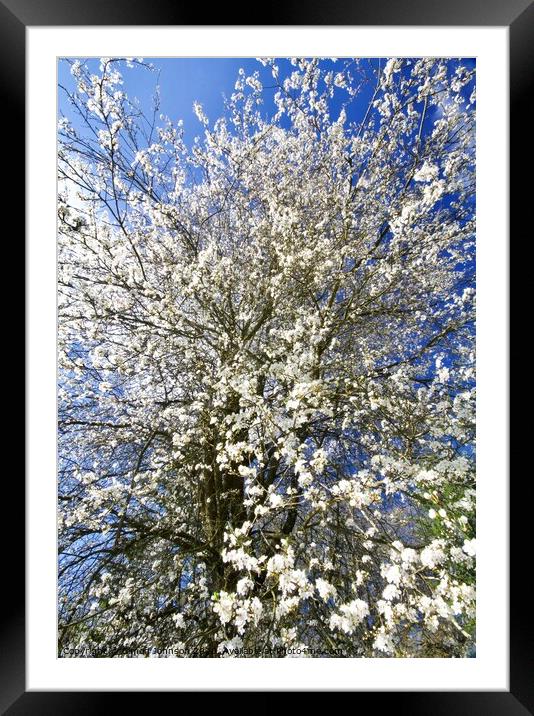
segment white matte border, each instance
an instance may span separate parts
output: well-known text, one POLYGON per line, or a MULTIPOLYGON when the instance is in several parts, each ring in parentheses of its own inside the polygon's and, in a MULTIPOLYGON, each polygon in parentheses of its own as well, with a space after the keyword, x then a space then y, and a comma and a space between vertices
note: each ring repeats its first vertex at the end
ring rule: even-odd
POLYGON ((507 395, 508 235, 508 28, 388 27, 133 27, 27 27, 27 42, 28 401, 27 542, 27 690, 329 690, 508 690, 508 399, 507 395), (253 56, 312 56, 453 56, 477 58, 477 438, 477 658, 471 659, 62 659, 56 657, 56 156, 56 63, 59 56, 253 56))

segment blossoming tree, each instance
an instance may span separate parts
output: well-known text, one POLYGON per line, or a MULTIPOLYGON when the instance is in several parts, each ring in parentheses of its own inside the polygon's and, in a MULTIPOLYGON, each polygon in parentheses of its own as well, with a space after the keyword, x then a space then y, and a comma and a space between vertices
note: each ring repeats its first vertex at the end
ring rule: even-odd
POLYGON ((392 59, 386 61, 295 59, 288 63, 260 59, 257 73, 240 72, 223 116, 212 123, 195 104, 203 135, 189 144, 180 122, 145 112, 121 90, 123 73, 147 71, 143 61, 105 58, 94 74, 83 62, 71 62, 77 90, 68 93, 72 115, 61 118, 59 130, 59 649, 115 656, 169 649, 178 655, 447 656, 469 656, 474 646, 475 479, 474 474, 474 69, 460 60, 392 59), (275 110, 264 112, 266 93, 275 110))

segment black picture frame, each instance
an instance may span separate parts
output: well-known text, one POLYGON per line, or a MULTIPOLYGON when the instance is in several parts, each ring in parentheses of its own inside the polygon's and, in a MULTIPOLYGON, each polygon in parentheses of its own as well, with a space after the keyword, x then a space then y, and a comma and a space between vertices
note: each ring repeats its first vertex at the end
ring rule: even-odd
MULTIPOLYGON (((429 0, 309 0, 305 5, 291 0, 263 6, 256 17, 231 11, 226 3, 208 9, 210 25, 234 25, 233 16, 247 19, 246 25, 268 25, 509 26, 510 114, 510 229, 519 239, 519 224, 531 201, 531 181, 523 176, 521 166, 532 166, 532 141, 524 137, 529 123, 529 80, 534 74, 534 4, 529 0, 449 0, 445 2, 429 0)), ((199 25, 206 16, 206 8, 170 0, 157 0, 135 4, 130 0, 94 0, 84 3, 73 0, 0 0, 0 79, 4 94, 4 115, 8 119, 3 152, 10 170, 2 172, 3 192, 11 215, 18 218, 14 226, 16 232, 22 231, 24 212, 33 210, 24 203, 25 88, 25 31, 28 26, 109 25, 199 25)), ((532 624, 528 614, 529 591, 520 570, 526 555, 523 548, 531 502, 526 494, 528 487, 518 475, 510 485, 511 503, 509 692, 380 692, 380 707, 390 706, 396 714, 514 715, 534 713, 534 664, 532 658, 532 624)), ((125 695, 114 692, 27 692, 25 682, 24 495, 25 489, 22 471, 18 469, 5 478, 9 511, 15 517, 4 552, 4 595, 9 598, 1 616, 0 666, 0 710, 11 715, 72 713, 81 714, 114 712, 125 695)), ((146 692, 136 692, 136 699, 145 700, 146 692)), ((361 698, 368 694, 359 693, 358 708, 362 708, 361 698)))

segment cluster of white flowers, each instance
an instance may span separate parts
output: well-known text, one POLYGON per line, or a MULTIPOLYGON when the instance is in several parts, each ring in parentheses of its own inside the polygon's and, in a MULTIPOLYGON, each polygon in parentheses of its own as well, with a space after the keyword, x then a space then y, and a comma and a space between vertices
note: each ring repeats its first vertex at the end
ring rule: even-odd
POLYGON ((368 603, 360 599, 356 599, 346 604, 340 605, 338 609, 340 613, 334 614, 330 617, 330 628, 340 630, 347 634, 351 634, 356 629, 369 613, 369 608, 368 603))
POLYGON ((222 554, 222 559, 225 563, 229 563, 235 566, 239 570, 246 570, 250 572, 255 572, 259 571, 259 559, 245 551, 244 548, 238 548, 236 549, 223 549, 222 554))
POLYGON ((360 508, 370 503, 373 499, 372 493, 363 489, 361 484, 355 479, 348 480, 346 479, 342 479, 335 484, 331 490, 332 494, 336 497, 343 497, 348 503, 352 507, 360 508))
POLYGON ((243 647, 243 639, 239 636, 235 636, 234 638, 220 641, 217 647, 217 653, 223 658, 232 658, 240 653, 239 652, 243 647))
POLYGON ((177 628, 181 629, 185 627, 185 619, 183 614, 181 613, 177 613, 173 615, 172 619, 175 624, 177 628))
POLYGON ((426 161, 425 161, 421 167, 416 172, 413 177, 414 180, 420 182, 430 182, 436 179, 439 171, 437 166, 426 161))
POLYGON ((383 74, 383 78, 382 83, 384 87, 388 87, 391 83, 394 74, 400 71, 401 67, 401 63, 399 59, 395 58, 390 58, 386 63, 384 67, 383 74))
POLYGON ((462 548, 465 553, 469 556, 474 557, 476 556, 476 541, 473 537, 473 539, 465 541, 463 546, 462 548))
POLYGON ((278 552, 269 559, 267 563, 267 570, 268 574, 279 574, 292 568, 294 563, 294 552, 292 548, 288 548, 287 552, 278 552))
POLYGON ((218 615, 220 620, 223 625, 231 621, 234 613, 234 606, 235 600, 234 595, 224 591, 222 591, 216 600, 213 605, 213 611, 218 615))
POLYGON ((378 632, 378 633, 373 642, 373 648, 380 652, 384 652, 384 653, 389 655, 393 653, 394 649, 394 644, 391 635, 387 633, 384 627, 381 627, 378 632))
POLYGON ((318 578, 315 582, 316 588, 320 596, 324 601, 328 601, 329 597, 336 597, 336 591, 335 587, 323 578, 318 578))
POLYGON ((434 540, 421 551, 420 558, 422 564, 426 567, 434 568, 442 563, 446 556, 444 549, 444 542, 441 540, 434 540))

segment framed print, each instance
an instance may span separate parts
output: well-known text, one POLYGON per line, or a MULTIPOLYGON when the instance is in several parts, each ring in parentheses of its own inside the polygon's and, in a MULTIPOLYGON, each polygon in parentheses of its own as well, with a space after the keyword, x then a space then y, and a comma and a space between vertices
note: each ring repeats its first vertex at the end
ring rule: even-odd
POLYGON ((193 12, 158 3, 142 8, 15 2, 1 4, 3 81, 9 96, 11 160, 5 195, 13 198, 17 170, 25 186, 28 318, 27 482, 11 477, 9 501, 20 522, 8 553, 12 608, 3 622, 2 708, 10 713, 100 710, 113 691, 360 691, 395 701, 394 708, 417 713, 530 713, 534 707, 529 664, 529 632, 519 574, 527 500, 509 476, 508 419, 508 250, 511 221, 524 213, 526 185, 509 173, 509 157, 525 156, 526 87, 532 68, 532 5, 525 1, 501 6, 358 3, 280 11, 260 24, 231 24, 215 10, 213 25, 197 25, 193 12))

